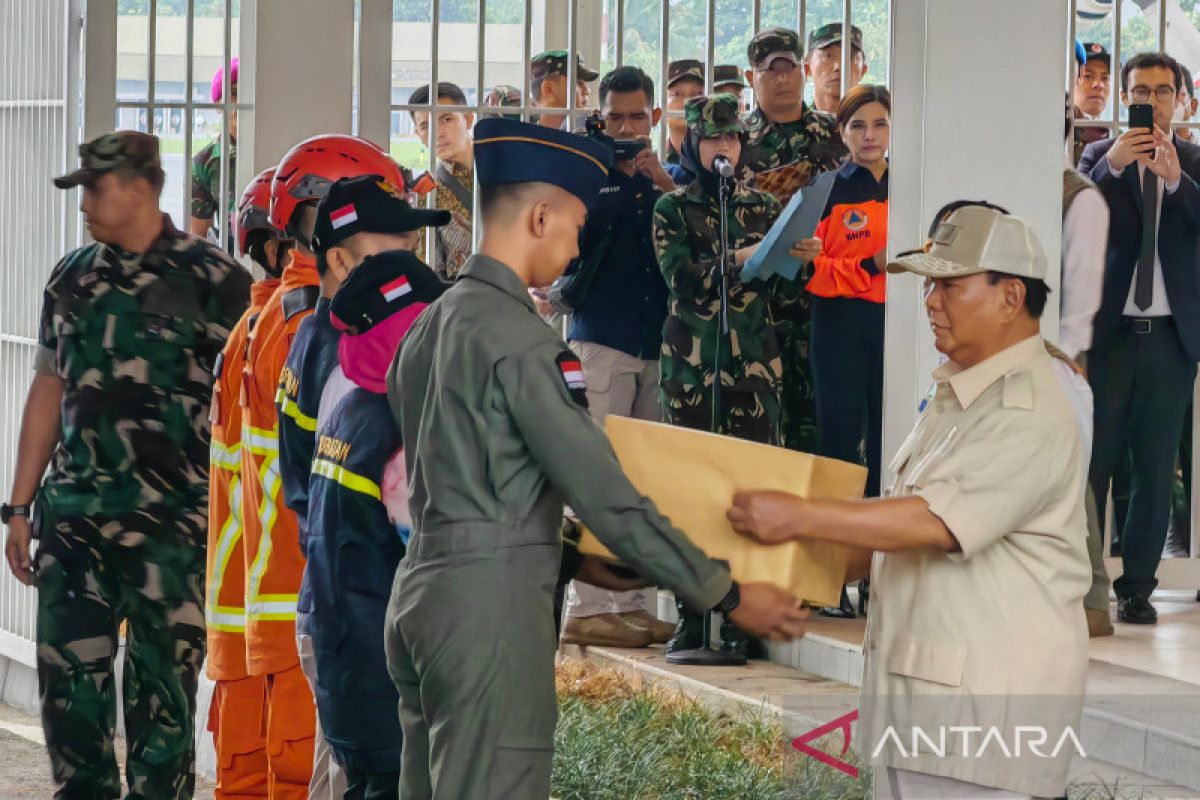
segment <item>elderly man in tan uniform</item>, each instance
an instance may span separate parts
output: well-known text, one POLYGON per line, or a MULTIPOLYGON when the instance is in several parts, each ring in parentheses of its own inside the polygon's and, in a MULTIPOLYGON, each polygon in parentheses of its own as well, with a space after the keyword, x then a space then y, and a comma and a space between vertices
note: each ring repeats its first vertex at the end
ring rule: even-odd
POLYGON ((939 349, 949 360, 934 372, 934 385, 920 407, 918 422, 890 466, 896 477, 887 498, 873 501, 808 501, 777 492, 738 492, 728 516, 739 532, 768 543, 800 538, 839 541, 875 551, 857 749, 876 765, 875 798, 993 798, 1056 797, 1064 795, 1071 756, 1079 752, 1078 729, 1085 686, 1087 629, 1081 603, 1090 583, 1084 508, 1085 474, 1077 423, 1038 331, 1048 290, 1044 282, 1047 259, 1035 234, 1023 221, 984 207, 959 208, 936 230, 931 250, 902 257, 888 267, 924 276, 927 314, 939 349))

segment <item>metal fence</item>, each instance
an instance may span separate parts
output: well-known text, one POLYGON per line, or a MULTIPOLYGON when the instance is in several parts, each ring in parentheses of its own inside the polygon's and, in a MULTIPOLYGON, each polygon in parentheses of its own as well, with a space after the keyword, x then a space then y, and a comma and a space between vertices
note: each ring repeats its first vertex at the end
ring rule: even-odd
MULTIPOLYGON (((75 155, 79 107, 78 55, 82 20, 79 0, 5 0, 0 5, 0 51, 6 54, 0 72, 0 191, 0 238, 0 486, 6 494, 11 485, 22 409, 31 373, 43 284, 51 268, 77 234, 77 213, 68 204, 68 194, 54 190, 49 178, 62 172, 75 155)), ((0 572, 0 654, 33 665, 35 612, 33 591, 20 585, 5 566, 0 572)))

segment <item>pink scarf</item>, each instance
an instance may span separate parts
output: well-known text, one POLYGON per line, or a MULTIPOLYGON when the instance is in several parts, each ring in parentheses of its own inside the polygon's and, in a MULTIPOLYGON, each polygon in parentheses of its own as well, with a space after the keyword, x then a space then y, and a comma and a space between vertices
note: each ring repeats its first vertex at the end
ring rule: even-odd
POLYGON ((345 375, 358 386, 373 393, 381 394, 387 391, 386 376, 404 335, 428 305, 424 303, 414 303, 374 326, 364 333, 357 335, 342 334, 339 341, 339 361, 345 375))

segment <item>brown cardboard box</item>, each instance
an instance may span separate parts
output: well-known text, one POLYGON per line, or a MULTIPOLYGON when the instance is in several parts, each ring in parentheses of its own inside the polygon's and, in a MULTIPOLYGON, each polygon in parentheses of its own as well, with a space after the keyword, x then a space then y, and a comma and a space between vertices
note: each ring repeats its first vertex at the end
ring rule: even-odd
MULTIPOLYGON (((735 533, 724 516, 737 489, 775 489, 814 499, 862 498, 868 471, 860 466, 715 434, 609 415, 605 427, 620 463, 636 488, 652 499, 663 513, 709 556, 727 561, 735 579, 741 582, 770 581, 816 606, 837 606, 852 548, 825 542, 796 542, 769 546, 758 544, 735 533)), ((585 528, 580 545, 581 552, 611 559, 616 557, 585 528)))

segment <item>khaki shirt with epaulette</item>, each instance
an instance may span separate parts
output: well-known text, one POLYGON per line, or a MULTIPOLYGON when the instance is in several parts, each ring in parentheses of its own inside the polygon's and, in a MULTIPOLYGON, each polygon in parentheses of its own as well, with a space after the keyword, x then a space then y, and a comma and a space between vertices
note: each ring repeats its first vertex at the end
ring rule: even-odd
MULTIPOLYGON (((715 607, 732 583, 727 569, 709 559, 633 488, 624 474, 606 437, 588 413, 578 359, 560 337, 539 318, 524 284, 507 265, 476 254, 469 259, 455 285, 416 320, 389 375, 389 399, 401 429, 409 479, 414 541, 425 535, 472 526, 510 532, 510 538, 524 540, 549 525, 541 510, 549 504, 561 509, 564 499, 601 541, 653 583, 670 589, 697 610, 715 607)), ((557 537, 557 522, 545 535, 557 537)))
POLYGON ((1084 506, 1085 468, 1075 417, 1039 336, 1034 336, 964 371, 949 362, 934 372, 935 384, 922 406, 917 424, 891 463, 895 477, 890 496, 921 496, 957 539, 961 552, 925 550, 877 554, 873 572, 858 748, 875 762, 1035 796, 1063 796, 1071 757, 1077 752, 1066 728, 1078 736, 1087 664, 1087 630, 1081 602, 1090 585, 1084 506), (1041 728, 1047 739, 1038 745, 1041 728))

